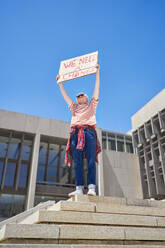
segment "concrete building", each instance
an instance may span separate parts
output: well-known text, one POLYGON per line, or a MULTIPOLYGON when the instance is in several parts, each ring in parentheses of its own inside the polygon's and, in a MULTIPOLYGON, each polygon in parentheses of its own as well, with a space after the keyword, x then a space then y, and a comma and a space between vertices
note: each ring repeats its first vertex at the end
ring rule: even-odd
POLYGON ((164 89, 150 101, 141 109, 137 113, 132 116, 132 126, 133 130, 132 131, 134 147, 136 148, 139 159, 142 189, 143 189, 143 198, 147 198, 164 199, 165 197, 165 89, 164 89))
MULTIPOLYGON (((70 168, 64 164, 64 159, 69 130, 70 123, 56 120, 1 110, 0 113, 0 220, 8 218, 34 206, 43 201, 52 200, 58 201, 67 198, 68 193, 72 191, 75 186, 75 182, 73 164, 70 168)), ((103 196, 110 196, 130 198, 146 198, 165 199, 165 88, 163 90, 134 115, 132 117, 132 135, 110 131, 97 128, 98 135, 102 148, 102 152, 99 156, 99 162, 97 166, 97 187, 98 195, 103 196)), ((84 183, 87 188, 87 171, 86 160, 84 160, 84 183)))
MULTIPOLYGON (((67 140, 69 135, 69 129, 70 123, 56 120, 1 110, 0 113, 0 217, 1 219, 10 217, 34 206, 42 201, 67 199, 68 193, 72 191, 75 186, 75 182, 73 166, 70 168, 64 164, 64 158, 67 140)), ((131 135, 123 134, 97 128, 98 136, 102 146, 102 152, 99 156, 99 162, 97 166, 97 186, 98 194, 104 196, 111 196, 137 198, 142 198, 142 190, 140 180, 140 173, 139 169, 138 158, 134 151, 132 144, 132 139, 131 135)), ((84 161, 84 182, 87 187, 87 176, 86 161, 84 161)))

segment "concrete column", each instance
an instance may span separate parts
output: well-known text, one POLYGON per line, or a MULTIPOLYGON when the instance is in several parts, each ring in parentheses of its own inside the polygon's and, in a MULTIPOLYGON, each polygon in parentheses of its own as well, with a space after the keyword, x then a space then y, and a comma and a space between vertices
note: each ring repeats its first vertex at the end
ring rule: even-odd
POLYGON ((124 152, 127 152, 126 145, 126 137, 124 135, 124 152))
POLYGON ((108 137, 108 133, 106 131, 106 150, 109 150, 109 146, 108 137))
POLYGON ((150 171, 151 171, 149 164, 149 159, 147 153, 146 148, 144 148, 144 156, 145 166, 147 178, 148 186, 149 197, 152 198, 150 197, 155 197, 156 194, 157 196, 156 187, 156 186, 153 181, 152 178, 150 171))
POLYGON ((156 187, 156 191, 158 195, 164 195, 165 193, 165 189, 163 180, 161 180, 159 170, 159 168, 161 165, 159 158, 159 157, 155 152, 154 146, 152 140, 151 141, 151 155, 152 153, 153 166, 155 178, 156 187))
MULTIPOLYGON (((99 167, 97 169, 98 173, 98 192, 99 196, 104 196, 104 175, 103 166, 103 162, 102 151, 98 156, 98 165, 95 165, 99 167)), ((101 145, 102 147, 102 134, 101 129, 97 129, 97 134, 101 145)))
POLYGON ((117 135, 115 133, 115 139, 116 151, 118 151, 117 140, 117 135))
POLYGON ((28 185, 26 200, 25 210, 32 208, 34 205, 35 192, 36 186, 37 171, 38 165, 39 150, 40 142, 40 135, 38 132, 35 136, 34 141, 32 153, 31 165, 29 178, 28 185))

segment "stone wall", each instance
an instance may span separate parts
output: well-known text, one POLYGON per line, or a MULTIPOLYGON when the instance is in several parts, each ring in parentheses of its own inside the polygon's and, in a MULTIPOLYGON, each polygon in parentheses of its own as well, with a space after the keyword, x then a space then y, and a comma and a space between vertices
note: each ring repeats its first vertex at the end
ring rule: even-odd
POLYGON ((107 150, 103 150, 103 159, 104 181, 104 195, 107 196, 124 197, 139 198, 143 199, 142 192, 140 174, 138 159, 137 155, 122 152, 118 152, 107 150))

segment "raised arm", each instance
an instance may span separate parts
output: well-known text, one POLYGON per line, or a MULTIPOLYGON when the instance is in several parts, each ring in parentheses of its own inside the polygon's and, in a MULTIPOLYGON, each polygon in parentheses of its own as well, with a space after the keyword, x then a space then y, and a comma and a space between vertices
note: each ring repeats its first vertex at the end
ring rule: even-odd
POLYGON ((95 67, 97 68, 96 77, 95 86, 93 94, 93 98, 98 99, 99 97, 99 84, 100 86, 99 78, 99 74, 100 66, 98 65, 95 67))
MULTIPOLYGON (((60 82, 59 84, 58 82, 60 89, 61 93, 64 99, 68 105, 71 105, 73 101, 71 99, 67 94, 63 86, 62 82, 60 82)), ((56 80, 58 80, 60 76, 58 75, 56 78, 56 80)))

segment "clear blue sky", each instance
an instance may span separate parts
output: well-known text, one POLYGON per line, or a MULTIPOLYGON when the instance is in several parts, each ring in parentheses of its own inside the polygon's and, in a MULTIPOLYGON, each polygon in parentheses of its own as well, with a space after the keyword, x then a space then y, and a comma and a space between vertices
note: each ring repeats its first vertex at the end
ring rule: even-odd
MULTIPOLYGON (((56 76, 58 73, 60 61, 99 50, 100 78, 100 101, 97 110, 97 121, 98 127, 121 132, 127 132, 131 127, 131 116, 165 87, 165 0, 159 0, 41 0, 0 0, 0 109, 24 113, 61 120, 69 122, 71 118, 71 114, 67 106, 60 93, 59 87, 56 83, 56 76)), ((69 96, 74 100, 77 92, 82 91, 86 92, 91 97, 93 92, 95 80, 95 75, 82 78, 66 82, 65 81, 64 86, 69 96)))

